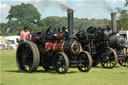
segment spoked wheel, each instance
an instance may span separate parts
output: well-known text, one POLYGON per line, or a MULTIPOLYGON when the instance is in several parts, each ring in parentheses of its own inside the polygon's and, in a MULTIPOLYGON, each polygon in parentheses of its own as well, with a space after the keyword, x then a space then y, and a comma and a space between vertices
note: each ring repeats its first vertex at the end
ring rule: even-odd
POLYGON ((17 65, 19 69, 20 70, 24 72, 32 72, 36 71, 39 65, 40 58, 38 49, 34 43, 30 41, 28 41, 20 43, 17 49, 16 55, 16 59, 17 65))
POLYGON ((66 73, 69 67, 69 60, 66 54, 62 52, 57 53, 54 57, 53 62, 53 66, 56 72, 62 74, 66 73))
POLYGON ((86 51, 82 51, 79 55, 79 59, 80 63, 78 65, 78 69, 82 72, 87 72, 91 69, 92 65, 92 58, 90 54, 86 51))
POLYGON ((128 48, 125 48, 121 50, 125 57, 124 59, 119 60, 119 63, 121 66, 128 67, 128 51, 127 53, 128 49, 128 48))
POLYGON ((114 49, 110 48, 106 48, 102 53, 100 60, 100 62, 102 66, 102 67, 107 68, 111 68, 115 67, 118 61, 117 55, 114 49))
POLYGON ((121 60, 119 60, 119 63, 121 66, 128 67, 128 55, 125 59, 121 60))

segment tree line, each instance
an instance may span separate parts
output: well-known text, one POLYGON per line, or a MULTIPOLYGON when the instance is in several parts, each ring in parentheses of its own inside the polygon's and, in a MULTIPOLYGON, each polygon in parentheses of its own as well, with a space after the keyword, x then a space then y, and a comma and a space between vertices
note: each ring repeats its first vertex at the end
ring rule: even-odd
MULTIPOLYGON (((11 6, 11 9, 9 11, 9 15, 7 16, 8 22, 6 23, 0 23, 0 36, 15 35, 19 35, 21 31, 25 26, 29 28, 30 32, 32 32, 36 30, 41 31, 45 31, 49 26, 53 28, 53 29, 56 28, 60 28, 64 26, 67 27, 67 17, 51 16, 47 17, 43 19, 41 19, 41 15, 36 8, 31 4, 27 4, 23 3, 20 5, 11 6)), ((93 19, 83 18, 76 18, 75 16, 74 21, 74 29, 78 30, 76 31, 83 29, 85 30, 86 29, 90 26, 96 26, 96 27, 103 24, 107 24, 107 25, 111 26, 111 20, 105 19, 97 19, 91 18, 93 19)), ((121 27, 122 28, 125 29, 128 24, 128 10, 119 8, 116 8, 117 12, 118 10, 119 16, 117 22, 118 29, 119 31, 121 27)))

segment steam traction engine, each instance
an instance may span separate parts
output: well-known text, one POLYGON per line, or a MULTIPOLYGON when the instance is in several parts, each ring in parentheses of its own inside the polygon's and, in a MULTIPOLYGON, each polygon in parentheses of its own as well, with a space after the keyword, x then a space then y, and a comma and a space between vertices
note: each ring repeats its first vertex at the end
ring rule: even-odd
POLYGON ((113 68, 119 60, 119 64, 126 67, 127 65, 128 67, 128 46, 126 42, 125 44, 125 41, 124 36, 117 34, 116 27, 116 13, 111 13, 112 23, 112 30, 109 29, 111 28, 106 25, 102 26, 98 28, 97 28, 93 26, 89 27, 86 32, 84 31, 80 31, 77 33, 78 41, 80 42, 84 49, 88 50, 92 56, 93 60, 93 66, 96 66, 100 61, 101 63, 101 65, 106 68, 113 68))
POLYGON ((125 39, 122 35, 118 34, 114 33, 116 34, 112 34, 109 38, 109 46, 113 48, 116 52, 118 56, 118 61, 121 66, 128 67, 128 48, 125 42, 125 39))
POLYGON ((101 26, 97 28, 93 26, 89 27, 86 32, 84 31, 80 31, 76 34, 78 39, 78 40, 81 44, 84 49, 84 50, 88 50, 92 56, 93 62, 93 66, 95 66, 99 64, 99 62, 101 63, 102 67, 107 68, 113 68, 116 64, 118 61, 116 51, 114 49, 110 48, 108 44, 109 44, 109 32, 110 28, 108 26, 102 25, 104 26, 101 26))
POLYGON ((128 43, 126 43, 127 38, 126 40, 124 39, 128 37, 126 35, 126 33, 117 33, 116 28, 116 13, 111 13, 112 23, 112 33, 109 38, 109 46, 115 50, 118 56, 118 61, 121 66, 128 67, 128 43))
POLYGON ((92 59, 90 55, 87 51, 83 51, 81 45, 75 38, 76 37, 72 35, 73 21, 73 10, 71 9, 69 9, 67 10, 68 14, 68 32, 64 31, 66 32, 55 34, 52 31, 51 33, 51 28, 50 28, 45 32, 42 31, 41 33, 37 32, 38 33, 33 34, 31 41, 21 42, 18 47, 17 50, 16 58, 17 62, 17 65, 20 70, 26 72, 33 72, 37 70, 38 66, 42 66, 45 70, 50 70, 48 69, 54 68, 54 70, 58 73, 66 73, 68 69, 71 65, 73 65, 77 66, 79 70, 83 72, 87 72, 91 69, 92 63, 92 59))

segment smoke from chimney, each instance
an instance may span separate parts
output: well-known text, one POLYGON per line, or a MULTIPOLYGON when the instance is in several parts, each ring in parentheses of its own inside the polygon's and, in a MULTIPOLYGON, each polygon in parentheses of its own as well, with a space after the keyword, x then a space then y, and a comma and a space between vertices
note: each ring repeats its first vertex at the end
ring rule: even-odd
POLYGON ((51 5, 52 4, 54 4, 58 6, 64 11, 66 11, 66 10, 71 8, 65 4, 61 1, 56 1, 48 0, 44 0, 42 4, 43 5, 45 6, 43 7, 47 7, 51 5))
POLYGON ((71 8, 69 7, 65 4, 61 2, 57 1, 54 2, 61 7, 61 9, 65 11, 66 10, 71 8))
POLYGON ((104 6, 108 11, 110 13, 114 12, 114 11, 110 5, 104 0, 103 1, 104 6))

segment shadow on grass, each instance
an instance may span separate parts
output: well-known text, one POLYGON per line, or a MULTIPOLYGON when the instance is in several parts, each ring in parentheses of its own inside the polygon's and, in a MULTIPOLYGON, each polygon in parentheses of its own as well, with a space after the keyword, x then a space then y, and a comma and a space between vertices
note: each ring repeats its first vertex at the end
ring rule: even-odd
MULTIPOLYGON (((54 74, 58 74, 56 71, 52 70, 47 71, 43 70, 38 70, 35 72, 32 73, 45 73, 54 74)), ((30 73, 28 72, 24 72, 17 70, 7 70, 3 72, 7 72, 18 73, 30 73)), ((71 72, 67 72, 66 74, 70 74, 77 73, 77 71, 69 71, 71 72)))
POLYGON ((7 70, 3 72, 8 72, 19 73, 27 73, 29 72, 24 72, 17 70, 7 70))
POLYGON ((104 68, 101 66, 94 66, 96 67, 91 67, 94 68, 104 68))
POLYGON ((113 68, 119 68, 121 66, 116 66, 113 68))
POLYGON ((101 66, 96 66, 91 68, 98 68, 103 69, 103 67, 101 66))
MULTIPOLYGON (((113 69, 111 68, 105 68, 101 66, 97 66, 95 67, 91 67, 93 68, 104 69, 113 69)), ((121 66, 114 66, 116 67, 112 67, 115 68, 119 68, 121 66)))

